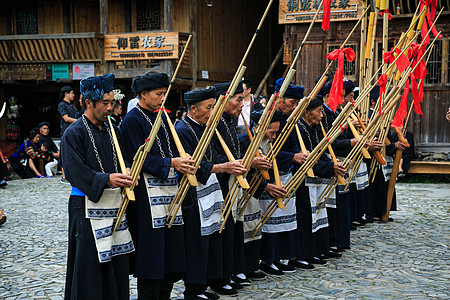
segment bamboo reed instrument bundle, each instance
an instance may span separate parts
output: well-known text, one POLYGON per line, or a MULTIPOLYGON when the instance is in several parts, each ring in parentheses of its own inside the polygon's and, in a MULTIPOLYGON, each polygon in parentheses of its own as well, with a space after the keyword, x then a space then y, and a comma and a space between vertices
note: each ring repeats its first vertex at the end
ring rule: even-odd
MULTIPOLYGON (((159 110, 151 131, 145 143, 139 147, 133 159, 133 163, 130 170, 130 175, 132 178, 132 184, 129 190, 133 191, 136 185, 139 175, 141 171, 146 158, 152 147, 161 126, 162 122, 162 116, 164 109, 163 109, 167 98, 171 90, 172 85, 178 73, 180 67, 185 55, 187 49, 189 45, 193 35, 189 35, 188 39, 181 55, 178 63, 173 75, 169 86, 165 94, 165 96, 161 105, 161 109, 159 110)), ((131 199, 125 192, 117 215, 118 218, 114 227, 113 232, 114 233, 121 221, 125 213, 127 207, 130 200, 134 201, 135 199, 131 199)), ((195 176, 189 176, 189 180, 194 184, 198 184, 195 176)), ((180 142, 177 146, 179 153, 183 152, 185 153, 183 149, 180 142)), ((172 132, 172 133, 175 138, 176 134, 172 132)))

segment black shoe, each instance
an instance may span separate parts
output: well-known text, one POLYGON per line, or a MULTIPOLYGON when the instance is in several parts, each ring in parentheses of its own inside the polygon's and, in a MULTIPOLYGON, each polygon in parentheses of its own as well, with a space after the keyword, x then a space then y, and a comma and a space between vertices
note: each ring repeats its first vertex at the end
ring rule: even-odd
POLYGON ((313 269, 315 268, 314 265, 311 264, 305 261, 299 260, 301 261, 295 260, 289 260, 289 261, 288 265, 294 267, 302 269, 313 269))
POLYGON ((362 219, 357 222, 359 222, 363 224, 372 223, 374 222, 373 219, 367 218, 366 219, 362 219))
POLYGON ((330 258, 341 258, 342 256, 342 254, 335 252, 333 250, 329 250, 331 251, 325 255, 328 256, 330 258))
POLYGON ((357 226, 353 225, 351 225, 350 230, 353 231, 357 230, 357 226))
POLYGON ((260 270, 267 274, 267 275, 271 275, 280 276, 284 275, 284 273, 283 271, 279 269, 277 270, 271 267, 270 266, 269 264, 261 263, 260 266, 260 270))
POLYGON ((8 183, 4 180, 1 180, 0 183, 0 187, 5 187, 7 184, 8 183))
POLYGON ((229 284, 231 287, 237 290, 243 289, 245 287, 241 284, 233 281, 232 280, 229 284))
POLYGON ((211 290, 219 294, 224 295, 231 296, 233 297, 238 295, 238 291, 235 289, 231 287, 231 289, 227 289, 223 287, 217 288, 215 288, 211 287, 211 290))
POLYGON ((388 221, 394 221, 394 219, 390 217, 389 216, 388 221))
POLYGON ((311 264, 314 264, 325 265, 327 262, 317 257, 313 257, 312 259, 302 259, 305 261, 311 264))
POLYGON ((231 279, 234 283, 236 283, 240 284, 244 286, 251 286, 251 283, 249 279, 248 278, 242 279, 240 277, 236 276, 232 276, 231 279))
POLYGON ((356 221, 351 222, 351 225, 354 226, 358 227, 363 225, 363 223, 362 223, 358 220, 356 221))
POLYGON ((196 295, 196 296, 186 297, 183 299, 188 300, 208 300, 211 298, 207 297, 203 292, 203 294, 196 295), (205 297, 202 297, 203 296, 205 297))
POLYGON ((351 250, 351 247, 349 246, 345 246, 347 247, 338 247, 338 250, 336 250, 342 252, 346 250, 351 250))
POLYGON ((252 281, 259 281, 263 280, 267 278, 267 276, 261 272, 255 271, 257 272, 253 272, 247 273, 245 274, 247 278, 251 280, 252 281))
POLYGON ((219 300, 220 298, 220 296, 216 294, 210 292, 204 291, 203 294, 204 295, 208 297, 208 299, 213 300, 219 300))
POLYGON ((296 268, 282 263, 278 261, 276 262, 274 262, 274 264, 277 268, 286 273, 294 273, 296 270, 296 268))

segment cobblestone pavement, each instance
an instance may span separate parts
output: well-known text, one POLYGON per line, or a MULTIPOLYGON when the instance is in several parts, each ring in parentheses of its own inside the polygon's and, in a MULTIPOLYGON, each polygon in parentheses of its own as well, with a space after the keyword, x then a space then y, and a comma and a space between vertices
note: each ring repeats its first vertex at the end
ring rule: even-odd
MULTIPOLYGON (((448 217, 450 210, 450 184, 443 185, 421 184, 397 184, 398 211, 391 214, 395 221, 384 224, 373 223, 352 232, 352 249, 344 253, 342 259, 332 260, 324 266, 318 267, 314 270, 299 270, 295 273, 281 277, 271 277, 243 290, 237 298, 222 297, 222 299, 347 299, 351 298, 364 299, 418 299, 431 298, 450 299, 449 239, 450 221, 448 217)), ((6 189, 0 189, 0 207, 7 215, 7 221, 0 229, 0 299, 63 299, 67 242, 67 205, 70 186, 59 183, 59 178, 52 179, 34 179, 9 181, 6 189)), ((181 281, 175 285, 173 297, 182 297, 183 285, 181 281)), ((136 299, 136 279, 131 279, 131 299, 136 299)))

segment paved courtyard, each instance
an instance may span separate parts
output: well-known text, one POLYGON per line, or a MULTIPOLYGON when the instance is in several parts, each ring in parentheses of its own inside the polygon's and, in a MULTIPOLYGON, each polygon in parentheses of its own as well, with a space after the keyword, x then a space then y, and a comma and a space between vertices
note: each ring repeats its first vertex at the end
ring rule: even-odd
MULTIPOLYGON (((450 299, 449 235, 450 227, 450 184, 397 184, 398 211, 391 214, 395 221, 384 224, 369 224, 352 232, 352 250, 343 253, 343 258, 329 261, 325 266, 318 267, 314 270, 299 270, 295 273, 281 277, 271 277, 242 291, 237 298, 222 297, 222 299, 421 299, 450 299)), ((59 183, 59 178, 51 179, 10 180, 6 189, 0 189, 0 207, 7 215, 7 222, 0 227, 0 299, 62 299, 64 291, 65 271, 67 244, 67 205, 70 187, 59 183)), ((173 296, 182 297, 183 283, 176 283, 173 296)), ((131 299, 136 299, 136 279, 131 279, 131 299)))

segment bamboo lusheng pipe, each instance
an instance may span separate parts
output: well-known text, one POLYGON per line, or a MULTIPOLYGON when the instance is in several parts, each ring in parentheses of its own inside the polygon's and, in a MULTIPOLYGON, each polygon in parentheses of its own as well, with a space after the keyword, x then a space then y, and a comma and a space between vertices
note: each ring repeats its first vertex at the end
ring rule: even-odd
MULTIPOLYGON (((158 132, 162 123, 162 109, 160 109, 157 115, 151 131, 149 135, 144 144, 139 147, 133 159, 133 163, 131 167, 130 174, 132 178, 132 184, 130 188, 133 191, 136 185, 139 175, 141 171, 146 158, 152 147, 158 132)), ((188 47, 192 38, 192 35, 189 35, 188 39, 184 48, 181 55, 176 68, 173 75, 169 86, 165 94, 165 96, 161 105, 161 108, 163 108, 170 92, 173 82, 174 82, 188 47)), ((117 214, 118 217, 114 228, 112 233, 114 233, 121 221, 124 215, 128 205, 129 199, 126 193, 124 193, 120 207, 117 214)))
MULTIPOLYGON (((243 116, 242 117, 244 121, 244 124, 246 128, 246 130, 250 140, 251 141, 253 140, 253 136, 249 127, 243 116)), ((265 180, 270 180, 270 176, 267 170, 261 169, 260 170, 260 171, 265 180)), ((262 155, 260 151, 257 151, 256 154, 257 157, 262 157, 262 155)), ((242 116, 242 113, 241 114, 242 116)))
POLYGON ((374 24, 375 16, 375 12, 371 12, 369 16, 369 22, 367 36, 366 42, 366 46, 365 59, 369 59, 370 57, 370 53, 372 45, 372 37, 374 24))
MULTIPOLYGON (((298 187, 304 179, 305 169, 310 164, 316 161, 324 152, 326 143, 330 142, 332 143, 338 136, 337 132, 332 136, 330 136, 329 140, 324 138, 313 150, 307 160, 288 182, 285 187, 288 192, 288 196, 285 198, 288 202, 298 187)), ((397 103, 401 99, 400 90, 401 92, 400 86, 404 85, 409 76, 403 76, 400 83, 394 87, 386 98, 386 106, 382 114, 383 115, 393 109, 397 103)), ((262 217, 253 231, 253 237, 260 230, 265 223, 275 211, 276 207, 269 211, 266 210, 263 214, 265 217, 263 221, 262 217)), ((351 151, 355 150, 364 146, 368 136, 363 136, 351 151)), ((420 59, 417 65, 414 68, 408 67, 404 74, 408 75, 414 71, 430 48, 429 47, 420 59)), ((376 115, 373 122, 369 124, 366 130, 369 132, 373 132, 372 128, 376 125, 380 115, 376 115)), ((348 111, 352 105, 348 103, 342 112, 348 111)), ((332 131, 338 127, 337 125, 333 125, 332 131)), ((436 39, 436 37, 430 45, 433 45, 436 39)), ((349 116, 352 112, 351 110, 348 114, 349 116)), ((371 91, 369 89, 364 92, 371 91)), ((353 110, 355 109, 353 105, 353 110)))
MULTIPOLYGON (((275 185, 279 186, 283 186, 282 185, 280 178, 279 172, 276 160, 275 158, 273 161, 274 177, 275 185)), ((283 200, 281 197, 277 197, 276 199, 278 207, 282 209, 283 210, 285 210, 285 206, 284 205, 283 200)))
MULTIPOLYGON (((386 162, 384 158, 378 150, 374 150, 376 151, 372 151, 374 157, 380 165, 385 165, 386 163, 386 162)), ((363 132, 366 128, 366 127, 360 117, 356 114, 352 114, 351 116, 353 120, 358 121, 358 122, 360 125, 363 132)))
MULTIPOLYGON (((107 117, 110 128, 111 134, 113 139, 114 145, 122 174, 127 175, 128 175, 127 169, 124 161, 122 151, 121 151, 117 136, 114 128, 111 121, 111 117, 109 116, 107 117)), ((136 200, 135 199, 134 191, 127 187, 124 189, 126 193, 128 198, 132 201, 136 200)))
MULTIPOLYGON (((359 133, 358 132, 354 126, 351 120, 352 119, 348 119, 347 121, 349 126, 355 138, 359 139, 360 137, 359 133)), ((367 150, 368 149, 362 148, 361 147, 361 151, 364 156, 366 159, 370 159, 371 157, 367 150)))
MULTIPOLYGON (((220 134, 217 129, 215 131, 217 136, 224 151, 227 157, 230 162, 237 162, 232 153, 228 147, 226 143, 220 134)), ((249 187, 247 180, 241 175, 237 175, 235 176, 242 188, 246 189, 250 188, 249 187)))
MULTIPOLYGON (((291 80, 295 74, 295 70, 291 69, 288 74, 285 81, 277 94, 272 96, 261 117, 259 121, 258 129, 245 154, 242 161, 243 166, 248 170, 250 169, 253 159, 255 155, 258 150, 266 131, 275 112, 279 101, 283 96, 289 85, 291 80)), ((229 216, 233 206, 235 202, 239 192, 236 182, 237 178, 236 177, 232 184, 228 194, 224 202, 224 207, 222 217, 225 213, 225 217, 220 228, 219 232, 222 232, 224 226, 229 216)), ((245 208, 248 204, 246 202, 245 208)), ((245 176, 248 174, 246 172, 245 176)), ((242 212, 246 209, 244 208, 242 212)))
MULTIPOLYGON (((188 158, 188 156, 183 147, 178 135, 170 118, 166 110, 163 110, 171 132, 178 151, 181 158, 188 158)), ((186 174, 186 175, 191 186, 198 186, 198 182, 195 176, 191 174, 187 173, 186 174)))
MULTIPOLYGON (((295 126, 297 137, 299 141, 301 152, 304 154, 308 154, 309 152, 306 148, 302 137, 300 131, 298 127, 298 124, 295 124, 295 126)), ((315 176, 312 168, 307 171, 307 176, 314 178, 315 176)), ((324 135, 326 134, 324 131, 324 135)))
MULTIPOLYGON (((331 145, 329 144, 328 143, 327 147, 333 163, 337 163, 338 161, 334 152, 331 145)), ((345 185, 346 184, 344 179, 343 176, 338 174, 337 176, 338 180, 341 185, 345 185)), ((320 122, 321 129, 324 136, 325 138, 326 136, 326 132, 323 126, 322 122, 320 122)))
MULTIPOLYGON (((242 66, 236 73, 225 96, 221 95, 218 100, 210 118, 207 123, 206 128, 201 137, 199 143, 192 156, 194 160, 194 166, 198 168, 208 147, 219 122, 227 102, 234 93, 247 67, 242 66)), ((189 188, 189 183, 186 176, 183 176, 176 194, 169 208, 169 213, 166 220, 170 219, 168 227, 171 227, 186 195, 189 188)))

